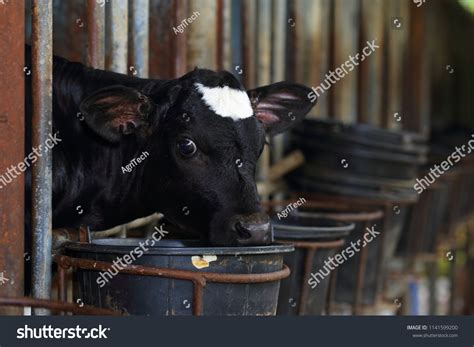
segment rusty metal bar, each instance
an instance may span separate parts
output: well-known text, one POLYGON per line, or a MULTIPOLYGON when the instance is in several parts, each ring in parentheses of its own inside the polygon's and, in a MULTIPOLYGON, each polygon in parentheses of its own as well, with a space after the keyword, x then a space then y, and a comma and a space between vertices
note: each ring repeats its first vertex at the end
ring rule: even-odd
POLYGON ((309 285, 307 284, 311 271, 316 250, 315 248, 311 248, 313 249, 308 249, 305 255, 304 266, 303 279, 301 283, 301 291, 300 300, 298 308, 298 315, 305 315, 305 308, 308 295, 309 291, 309 285))
POLYGON ((338 269, 336 266, 336 268, 331 275, 329 287, 326 304, 326 315, 331 315, 334 300, 337 286, 337 279, 338 269))
POLYGON ((29 307, 48 310, 55 312, 69 312, 74 314, 85 315, 109 315, 118 316, 123 315, 119 312, 108 309, 94 307, 89 305, 79 306, 76 304, 52 300, 40 299, 35 299, 28 297, 0 297, 0 306, 10 306, 29 307))
POLYGON ((216 30, 216 67, 219 72, 223 69, 224 47, 224 27, 223 23, 224 17, 224 5, 223 0, 216 0, 216 23, 217 21, 216 30))
MULTIPOLYGON (((356 284, 354 294, 354 298, 352 308, 352 313, 355 315, 360 314, 361 300, 363 291, 365 275, 366 265, 368 254, 368 247, 362 248, 358 265, 356 279, 356 284)), ((366 222, 363 230, 365 231, 370 223, 366 222)))
POLYGON ((87 57, 87 65, 91 66, 98 69, 104 69, 105 65, 105 1, 101 2, 94 0, 87 0, 87 30, 88 34, 87 57))
MULTIPOLYGON (((32 147, 41 150, 42 154, 32 165, 32 238, 33 242, 32 257, 32 277, 33 297, 43 299, 49 299, 51 294, 52 260, 52 152, 44 149, 46 141, 52 133, 52 7, 52 0, 34 0, 32 10, 32 98, 33 102, 32 115, 32 147)), ((49 312, 37 309, 36 314, 46 314, 49 312)))
MULTIPOLYGON (((25 5, 23 1, 11 1, 0 6, 0 46, 4 48, 0 50, 0 96, 0 154, 0 258, 0 296, 23 296, 24 270, 24 175, 16 175, 11 171, 12 165, 24 161, 24 119, 25 79, 30 78, 28 74, 29 68, 24 72, 24 41, 25 5)), ((17 315, 23 312, 12 308, 0 308, 0 315, 12 314, 17 315)))
MULTIPOLYGON (((132 275, 151 276, 193 281, 193 314, 197 316, 202 315, 203 303, 203 292, 204 288, 208 282, 225 283, 239 283, 243 284, 252 283, 261 283, 277 281, 290 276, 290 269, 285 264, 281 270, 270 273, 252 274, 234 274, 212 273, 200 273, 192 271, 134 265, 130 265, 118 272, 132 275)), ((63 290, 65 294, 65 275, 61 275, 61 271, 65 272, 68 269, 72 267, 96 271, 105 271, 109 269, 112 264, 110 263, 85 259, 72 258, 67 256, 59 256, 55 258, 60 268, 60 296, 63 290)))
POLYGON ((294 245, 295 248, 314 249, 327 249, 341 247, 345 242, 344 238, 339 240, 331 241, 318 242, 302 241, 294 241, 278 240, 278 243, 289 244, 294 245))
POLYGON ((205 281, 193 281, 193 315, 198 316, 202 315, 203 305, 203 290, 206 283, 205 281))
POLYGON ((66 301, 66 285, 65 281, 66 281, 65 277, 66 269, 62 268, 63 267, 58 267, 58 299, 61 301, 66 301))
POLYGON ((393 211, 392 204, 385 204, 385 216, 383 224, 383 229, 380 236, 380 249, 377 263, 378 265, 376 279, 377 279, 376 288, 376 296, 382 291, 384 280, 384 276, 383 271, 385 260, 385 249, 386 235, 388 227, 391 223, 392 214, 390 213, 393 211))
POLYGON ((108 33, 107 38, 109 41, 109 51, 107 68, 113 71, 126 74, 128 71, 127 62, 128 64, 128 0, 115 0, 110 2, 107 13, 107 17, 108 33))
MULTIPOLYGON (((120 273, 145 276, 150 276, 170 278, 181 280, 198 281, 201 283, 209 282, 224 283, 263 283, 277 281, 289 276, 290 272, 289 268, 285 264, 281 270, 269 273, 249 274, 236 274, 214 273, 200 273, 191 271, 136 265, 130 265, 119 271, 120 273)), ((110 268, 111 263, 86 259, 73 258, 66 256, 58 256, 55 261, 60 265, 65 268, 73 267, 96 271, 105 271, 110 268)))
POLYGON ((149 15, 150 5, 149 0, 131 0, 132 30, 132 35, 131 39, 132 43, 131 47, 132 63, 138 77, 149 77, 149 15))

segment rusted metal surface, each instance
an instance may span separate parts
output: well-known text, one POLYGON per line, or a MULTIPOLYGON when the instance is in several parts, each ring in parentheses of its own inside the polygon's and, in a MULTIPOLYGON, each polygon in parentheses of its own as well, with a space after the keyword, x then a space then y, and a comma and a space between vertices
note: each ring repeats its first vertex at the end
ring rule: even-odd
MULTIPOLYGON (((179 34, 172 38, 173 49, 174 53, 174 62, 173 67, 174 71, 174 77, 179 77, 187 72, 188 54, 188 49, 187 51, 188 43, 187 39, 188 35, 187 33, 190 28, 186 28, 183 32, 179 34)), ((180 25, 183 20, 188 18, 188 1, 175 1, 173 5, 174 7, 174 22, 176 27, 180 25)), ((205 23, 207 29, 209 24, 210 23, 205 23)), ((195 10, 199 12, 198 5, 195 10)), ((202 20, 202 19, 198 17, 197 21, 202 20)), ((194 23, 195 27, 198 23, 194 23)), ((200 47, 204 50, 206 48, 200 47)), ((192 26, 193 24, 188 24, 192 26)))
POLYGON ((80 315, 109 315, 118 316, 123 315, 119 312, 108 309, 98 308, 87 305, 80 306, 76 304, 59 301, 43 299, 35 299, 28 297, 0 297, 0 306, 30 307, 40 309, 45 309, 54 312, 67 312, 80 315))
MULTIPOLYGON (((334 36, 333 40, 334 50, 334 56, 332 70, 344 63, 350 55, 354 55, 359 49, 359 35, 360 29, 359 21, 360 1, 334 0, 334 20, 333 24, 334 36)), ((337 81, 337 87, 331 89, 328 93, 332 93, 332 108, 334 111, 334 117, 346 123, 354 123, 357 121, 358 81, 359 69, 355 69, 349 74, 345 75, 344 79, 337 81)), ((330 84, 326 80, 325 85, 330 84)))
POLYGON ((307 250, 303 264, 304 270, 303 279, 301 283, 301 289, 300 300, 298 308, 298 315, 305 315, 305 310, 306 304, 308 297, 309 291, 309 287, 308 282, 312 267, 315 254, 317 248, 311 248, 307 250))
MULTIPOLYGON (((305 315, 306 302, 309 294, 309 285, 307 284, 310 276, 314 258, 315 254, 318 249, 329 249, 338 248, 344 245, 345 241, 343 238, 339 240, 329 241, 314 242, 306 241, 293 241, 279 240, 278 243, 288 244, 292 244, 296 248, 301 248, 306 250, 303 266, 303 277, 300 288, 301 288, 300 301, 298 308, 298 315, 305 315)), ((328 296, 329 301, 331 296, 328 296)))
MULTIPOLYGON (((32 113, 32 147, 41 149, 46 147, 46 141, 52 133, 52 53, 52 0, 33 0, 32 30, 32 98, 33 102, 32 113)), ((41 150, 42 154, 32 166, 32 238, 33 242, 32 251, 32 277, 33 297, 41 299, 49 299, 51 291, 52 249, 52 150, 41 150)), ((46 314, 46 311, 39 310, 36 314, 46 314)))
POLYGON ((61 301, 66 301, 67 292, 66 289, 66 269, 59 267, 58 270, 58 299, 61 301))
POLYGON ((173 42, 180 33, 175 33, 174 28, 176 28, 174 21, 174 2, 170 0, 165 1, 161 0, 150 0, 150 18, 154 18, 150 22, 149 59, 150 59, 149 72, 150 77, 157 78, 174 78, 174 57, 173 42))
POLYGON ((104 69, 105 65, 105 6, 97 1, 95 0, 87 0, 87 31, 88 35, 87 54, 87 65, 100 69, 104 69))
POLYGON ((133 0, 131 3, 131 16, 132 36, 130 37, 131 43, 131 49, 132 65, 137 73, 138 77, 149 77, 149 31, 150 5, 149 0, 133 0))
POLYGON ((219 72, 223 69, 224 49, 224 43, 223 39, 224 35, 224 28, 223 24, 224 16, 224 0, 216 0, 216 58, 216 68, 219 72))
POLYGON ((385 240, 389 225, 391 225, 393 206, 392 204, 386 204, 385 209, 383 227, 379 237, 380 239, 380 248, 377 261, 377 269, 376 280, 377 278, 376 287, 376 293, 381 293, 384 285, 385 276, 384 269, 385 258, 386 242, 385 240))
MULTIPOLYGON (((133 275, 161 277, 192 281, 194 288, 194 292, 193 315, 201 315, 203 306, 202 299, 203 289, 208 282, 221 283, 247 284, 250 283, 262 283, 278 281, 289 276, 291 271, 285 264, 281 270, 269 273, 251 274, 203 273, 183 270, 136 265, 130 265, 125 268, 118 271, 121 273, 133 275)), ((86 259, 74 258, 62 255, 55 258, 55 260, 59 266, 65 269, 73 268, 77 268, 95 271, 107 271, 113 264, 111 263, 86 259)))
MULTIPOLYGON (((0 276, 4 277, 0 285, 0 296, 22 296, 24 271, 23 267, 24 237, 24 175, 17 175, 10 171, 12 166, 24 161, 24 103, 25 79, 31 77, 27 74, 31 67, 24 71, 24 21, 25 6, 23 1, 10 1, 0 6, 0 62, 0 179, 0 276)), ((21 313, 17 308, 0 308, 0 315, 21 313)))
MULTIPOLYGON (((368 247, 362 247, 359 262, 357 266, 356 283, 354 293, 354 298, 352 306, 352 313, 356 315, 361 314, 361 302, 364 284, 366 266, 368 254, 368 247)), ((367 221, 364 230, 369 226, 367 221)))
POLYGON ((107 8, 107 25, 108 25, 106 37, 108 41, 107 60, 107 69, 117 72, 126 74, 128 71, 127 62, 128 64, 128 0, 115 0, 110 2, 107 8))
POLYGON ((330 281, 327 298, 325 310, 326 310, 326 315, 331 315, 335 296, 338 272, 338 268, 335 268, 331 276, 330 281))
MULTIPOLYGON (((384 53, 381 51, 372 55, 360 63, 358 115, 359 122, 380 126, 382 122, 381 117, 386 112, 386 108, 383 104, 386 90, 383 85, 384 71, 384 53)), ((360 41, 364 47, 366 43, 376 39, 376 44, 383 48, 386 44, 385 35, 385 24, 384 11, 388 1, 382 0, 361 0, 361 36, 360 41)))

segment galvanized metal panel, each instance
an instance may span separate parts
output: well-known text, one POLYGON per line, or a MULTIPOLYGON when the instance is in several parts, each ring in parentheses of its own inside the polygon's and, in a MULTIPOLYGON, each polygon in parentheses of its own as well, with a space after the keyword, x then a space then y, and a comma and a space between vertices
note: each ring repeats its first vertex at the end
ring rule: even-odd
MULTIPOLYGON (((215 29, 217 25, 216 11, 217 5, 215 0, 190 0, 188 14, 189 16, 196 12, 200 13, 197 19, 188 25, 185 30, 188 35, 187 68, 190 70, 197 66, 201 68, 216 69, 217 65, 216 56, 216 51, 217 33, 215 29)), ((180 18, 177 20, 182 20, 186 18, 180 18)))
POLYGON ((150 8, 150 4, 149 0, 133 0, 131 3, 131 37, 129 38, 131 42, 131 60, 132 64, 130 69, 133 74, 135 70, 138 77, 148 77, 149 73, 149 28, 150 8))
POLYGON ((105 63, 105 7, 106 3, 105 0, 101 1, 93 0, 87 0, 87 31, 88 35, 87 56, 87 64, 95 68, 104 69, 105 63))
POLYGON ((128 72, 128 4, 128 0, 114 0, 108 4, 106 9, 107 21, 107 33, 106 37, 108 45, 107 55, 106 53, 107 61, 107 69, 124 74, 128 72))
MULTIPOLYGON (((32 98, 33 102, 32 113, 32 142, 33 148, 45 148, 46 141, 52 133, 52 56, 53 52, 52 31, 52 0, 33 0, 32 34, 32 98)), ((37 161, 32 164, 32 219, 33 243, 32 256, 33 272, 32 276, 33 294, 35 298, 49 299, 51 294, 52 250, 52 150, 43 150, 37 161)), ((38 310, 37 314, 47 314, 45 310, 38 310)))

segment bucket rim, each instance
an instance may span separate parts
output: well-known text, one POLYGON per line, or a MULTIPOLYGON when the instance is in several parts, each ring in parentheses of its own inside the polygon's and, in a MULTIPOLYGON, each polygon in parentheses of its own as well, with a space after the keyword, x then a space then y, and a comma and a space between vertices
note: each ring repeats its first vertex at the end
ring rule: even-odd
MULTIPOLYGON (((162 240, 155 242, 154 246, 149 245, 145 246, 148 250, 144 252, 143 256, 164 255, 174 255, 178 256, 185 255, 228 255, 230 256, 268 254, 280 254, 294 252, 294 246, 275 243, 271 245, 263 246, 225 247, 197 246, 188 246, 191 244, 197 244, 199 240, 162 240)), ((92 240, 92 243, 76 242, 68 243, 64 245, 64 250, 91 253, 97 253, 104 254, 108 253, 115 254, 127 254, 137 248, 140 248, 140 242, 145 243, 147 239, 137 238, 128 238, 124 239, 110 238, 92 240)))
POLYGON ((286 218, 295 219, 312 219, 320 221, 332 222, 334 226, 311 226, 287 224, 282 223, 274 218, 272 222, 274 230, 274 235, 276 239, 288 239, 299 240, 303 239, 312 240, 326 239, 343 238, 349 236, 350 232, 355 229, 355 223, 341 221, 333 219, 309 215, 303 216, 296 214, 291 214, 286 218))

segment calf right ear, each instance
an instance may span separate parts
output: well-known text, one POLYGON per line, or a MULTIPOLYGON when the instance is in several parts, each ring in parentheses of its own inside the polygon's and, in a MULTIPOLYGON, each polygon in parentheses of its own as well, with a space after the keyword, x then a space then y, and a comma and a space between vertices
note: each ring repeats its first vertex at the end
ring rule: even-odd
POLYGON ((113 143, 120 141, 123 136, 133 134, 140 136, 146 136, 150 129, 152 123, 149 119, 155 109, 155 105, 149 97, 132 88, 121 86, 113 86, 98 90, 83 100, 79 107, 86 123, 93 131, 103 138, 113 143))

